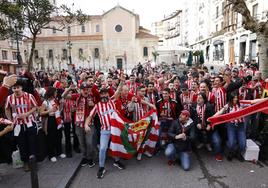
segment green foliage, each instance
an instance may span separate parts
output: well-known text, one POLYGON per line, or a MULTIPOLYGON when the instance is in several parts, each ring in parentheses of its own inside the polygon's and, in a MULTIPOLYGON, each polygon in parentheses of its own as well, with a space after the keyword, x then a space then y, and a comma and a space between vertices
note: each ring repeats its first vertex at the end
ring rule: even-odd
POLYGON ((204 55, 202 50, 200 53, 199 62, 201 65, 204 64, 205 60, 204 59, 204 55))
POLYGON ((156 61, 157 57, 158 55, 159 57, 159 53, 157 51, 153 51, 155 52, 152 52, 153 58, 154 56, 154 61, 156 61))
POLYGON ((9 2, 6 0, 2 0, 0 3, 0 15, 3 15, 0 18, 0 36, 2 39, 7 38, 14 36, 15 30, 22 31, 18 33, 21 39, 23 37, 31 40, 32 42, 31 49, 28 62, 28 69, 31 68, 37 35, 40 34, 42 29, 50 29, 54 28, 49 24, 53 21, 56 19, 51 15, 57 15, 60 11, 64 16, 60 16, 59 27, 54 29, 61 30, 72 23, 77 22, 80 24, 84 23, 88 18, 88 16, 84 15, 80 9, 73 13, 66 5, 63 5, 59 8, 51 4, 49 0, 18 0, 14 3, 9 2), (26 30, 29 33, 22 32, 26 30))
POLYGON ((200 50, 199 52, 198 50, 194 52, 193 55, 194 56, 199 56, 200 54, 200 50))
POLYGON ((190 67, 191 65, 192 67, 193 58, 193 54, 191 50, 189 53, 188 59, 186 63, 186 65, 190 67))

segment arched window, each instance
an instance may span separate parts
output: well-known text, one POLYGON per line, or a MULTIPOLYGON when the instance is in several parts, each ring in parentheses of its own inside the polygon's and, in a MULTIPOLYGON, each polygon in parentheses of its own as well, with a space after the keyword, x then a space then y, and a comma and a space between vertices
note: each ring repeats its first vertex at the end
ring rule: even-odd
POLYGON ((63 60, 66 60, 67 58, 67 49, 63 49, 62 52, 63 52, 62 57, 63 60))
POLYGON ((94 51, 94 56, 95 58, 99 58, 99 48, 95 48, 94 51))
POLYGON ((144 47, 143 50, 143 55, 144 57, 148 57, 148 47, 144 47))
POLYGON ((84 33, 85 33, 85 25, 82 25, 81 28, 81 32, 84 33))

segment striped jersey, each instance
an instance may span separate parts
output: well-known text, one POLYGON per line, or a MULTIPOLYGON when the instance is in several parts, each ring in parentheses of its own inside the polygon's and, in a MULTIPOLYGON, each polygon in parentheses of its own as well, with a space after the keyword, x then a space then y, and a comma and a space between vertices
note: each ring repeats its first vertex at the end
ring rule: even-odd
MULTIPOLYGON (((242 109, 242 107, 237 104, 233 106, 231 106, 227 104, 227 113, 230 113, 238 111, 242 109)), ((239 118, 241 119, 236 119, 232 121, 229 122, 231 123, 240 123, 244 122, 243 118, 239 118)))
POLYGON ((218 88, 214 88, 213 91, 212 91, 215 97, 215 112, 217 112, 223 108, 225 106, 226 102, 226 89, 225 91, 224 87, 220 87, 218 88))
POLYGON ((90 114, 91 117, 94 117, 96 114, 97 113, 100 119, 101 126, 101 130, 111 130, 111 116, 112 114, 115 110, 115 105, 114 101, 110 100, 109 101, 104 103, 102 102, 98 102, 91 111, 90 114))
POLYGON ((38 106, 36 101, 33 95, 25 92, 23 92, 22 96, 18 97, 15 96, 15 94, 9 95, 7 99, 5 108, 11 108, 12 112, 13 118, 15 118, 15 124, 29 124, 36 121, 35 120, 34 114, 31 114, 23 119, 16 119, 16 115, 19 114, 23 114, 28 112, 33 108, 38 106))
MULTIPOLYGON (((149 107, 145 104, 140 103, 142 102, 138 102, 134 104, 135 108, 134 106, 134 112, 133 121, 138 121, 149 111, 149 107)), ((146 101, 149 102, 149 99, 145 97, 145 98, 142 99, 146 101)))

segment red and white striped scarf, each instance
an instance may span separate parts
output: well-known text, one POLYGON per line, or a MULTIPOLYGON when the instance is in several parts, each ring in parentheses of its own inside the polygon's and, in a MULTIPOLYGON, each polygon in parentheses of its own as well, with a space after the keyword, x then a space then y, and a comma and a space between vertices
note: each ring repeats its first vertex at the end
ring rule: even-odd
POLYGON ((181 94, 180 96, 181 102, 183 105, 184 110, 189 110, 190 106, 190 104, 184 104, 188 101, 186 100, 190 100, 190 93, 188 93, 188 95, 181 94))
POLYGON ((142 104, 141 102, 137 102, 136 104, 135 102, 135 117, 134 121, 139 121, 148 111, 149 110, 146 105, 142 104))
POLYGON ((153 92, 151 93, 147 93, 147 95, 151 104, 156 104, 155 96, 153 92))
POLYGON ((198 119, 199 121, 197 122, 201 122, 202 127, 204 128, 205 126, 205 113, 206 105, 205 104, 201 106, 199 105, 197 105, 196 110, 198 115, 198 119))
POLYGON ((170 97, 171 99, 176 100, 176 93, 177 92, 173 91, 171 92, 170 93, 170 97))
POLYGON ((72 120, 72 110, 75 106, 75 101, 74 101, 70 99, 66 99, 64 102, 63 112, 64 118, 64 122, 66 123, 70 123, 72 120))

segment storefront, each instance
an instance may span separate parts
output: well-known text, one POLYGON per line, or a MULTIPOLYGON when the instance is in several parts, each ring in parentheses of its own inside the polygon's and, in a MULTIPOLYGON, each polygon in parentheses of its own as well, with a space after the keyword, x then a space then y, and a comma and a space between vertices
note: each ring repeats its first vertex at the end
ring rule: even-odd
POLYGON ((216 40, 216 42, 215 40, 213 44, 214 48, 213 55, 213 60, 216 61, 224 61, 224 41, 220 40, 216 40))

